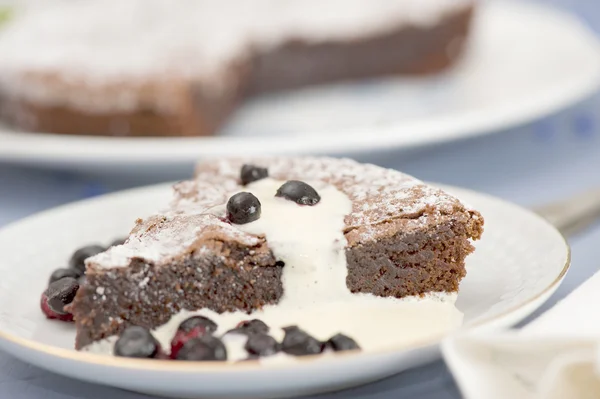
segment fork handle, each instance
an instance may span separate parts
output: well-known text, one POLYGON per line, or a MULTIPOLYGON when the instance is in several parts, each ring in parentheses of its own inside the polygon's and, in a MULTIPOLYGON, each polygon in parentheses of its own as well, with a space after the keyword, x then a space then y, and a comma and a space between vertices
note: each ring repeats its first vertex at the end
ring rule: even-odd
POLYGON ((551 223, 564 235, 568 237, 581 233, 600 220, 600 188, 581 193, 562 201, 541 206, 533 209, 537 213, 546 219, 551 223))

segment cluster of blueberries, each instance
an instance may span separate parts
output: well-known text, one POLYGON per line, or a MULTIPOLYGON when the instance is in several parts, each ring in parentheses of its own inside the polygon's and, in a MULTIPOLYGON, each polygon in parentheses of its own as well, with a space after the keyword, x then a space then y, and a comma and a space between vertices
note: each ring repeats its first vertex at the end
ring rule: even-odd
MULTIPOLYGON (((232 196, 227 203, 227 217, 230 222, 236 224, 244 224, 252 222, 260 218, 261 210, 261 203, 252 193, 246 192, 241 192, 232 196)), ((278 189, 275 196, 283 198, 295 202, 300 205, 312 206, 317 204, 321 199, 317 191, 311 186, 301 181, 295 180, 289 180, 278 189)), ((242 184, 245 185, 268 177, 268 169, 252 165, 246 164, 242 167, 240 176, 242 184)))
POLYGON ((283 328, 285 334, 281 344, 269 334, 270 328, 263 321, 256 319, 241 322, 234 329, 227 331, 223 337, 219 338, 215 334, 218 328, 217 324, 210 319, 203 316, 194 316, 187 319, 180 324, 171 342, 170 355, 166 354, 160 344, 148 329, 137 326, 131 326, 125 329, 119 337, 114 346, 114 354, 121 357, 194 361, 227 361, 227 351, 222 339, 229 334, 240 334, 247 337, 244 347, 248 355, 248 360, 275 355, 280 352, 295 356, 316 355, 328 350, 336 351, 359 350, 360 346, 351 338, 342 334, 337 334, 324 342, 313 337, 297 326, 291 326, 283 328))
MULTIPOLYGON (((63 321, 73 321, 73 316, 65 307, 72 302, 81 284, 85 278, 85 259, 105 251, 107 248, 100 245, 89 245, 81 248, 74 252, 69 261, 67 268, 60 268, 55 270, 51 275, 49 279, 49 285, 42 295, 41 300, 41 309, 48 319, 55 319, 63 321)), ((125 239, 118 239, 111 243, 109 247, 123 244, 125 239)))

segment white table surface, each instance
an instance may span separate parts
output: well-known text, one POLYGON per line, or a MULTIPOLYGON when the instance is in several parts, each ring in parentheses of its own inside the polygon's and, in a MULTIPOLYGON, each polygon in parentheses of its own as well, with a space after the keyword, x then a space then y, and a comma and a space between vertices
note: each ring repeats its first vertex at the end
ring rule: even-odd
MULTIPOLYGON (((559 199, 600 184, 600 94, 561 113, 521 128, 495 135, 407 152, 393 151, 362 156, 357 159, 403 170, 422 179, 461 186, 485 192, 528 206, 559 199)), ((0 226, 45 209, 87 197, 138 185, 137 181, 111 176, 84 176, 61 172, 51 172, 0 164, 0 226)), ((140 399, 146 396, 71 380, 28 365, 0 351, 0 398, 23 399, 43 398, 56 399, 140 399)), ((324 398, 355 398, 382 399, 423 398, 440 399, 461 398, 443 362, 439 361, 434 364, 400 374, 380 382, 338 393, 318 396, 324 398)), ((600 266, 597 248, 600 237, 600 223, 584 234, 570 239, 573 251, 572 269, 559 289, 543 309, 547 309, 593 274, 600 266)), ((567 7, 581 15, 600 31, 600 4, 594 0, 538 0, 567 7)))

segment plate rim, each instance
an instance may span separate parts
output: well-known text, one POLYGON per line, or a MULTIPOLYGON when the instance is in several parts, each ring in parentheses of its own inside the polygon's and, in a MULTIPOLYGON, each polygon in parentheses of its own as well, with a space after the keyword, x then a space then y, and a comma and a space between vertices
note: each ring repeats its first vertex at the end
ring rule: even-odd
MULTIPOLYGON (((281 153, 292 154, 312 152, 335 154, 363 153, 366 149, 377 151, 392 148, 407 149, 445 143, 457 140, 489 135, 536 120, 591 97, 600 88, 600 68, 593 68, 592 72, 572 77, 569 81, 552 88, 525 102, 518 102, 516 107, 511 103, 493 107, 493 112, 465 112, 459 118, 449 115, 431 122, 421 121, 381 126, 346 129, 343 135, 327 135, 327 129, 315 130, 311 140, 303 140, 301 136, 262 136, 257 145, 255 138, 226 136, 214 137, 192 137, 133 138, 59 135, 44 133, 21 132, 0 126, 0 133, 14 134, 13 141, 0 147, 0 160, 24 164, 90 165, 115 164, 140 165, 155 161, 165 165, 175 165, 195 161, 198 156, 227 154, 231 155, 248 153, 281 153), (378 133, 379 140, 370 140, 370 135, 375 129, 378 133), (397 133, 412 131, 410 135, 397 133), (38 145, 30 145, 34 139, 38 145), (268 150, 263 149, 269 141, 268 150)), ((588 26, 575 16, 558 8, 543 4, 529 3, 524 4, 514 0, 506 0, 490 3, 483 2, 479 7, 515 7, 536 8, 544 18, 562 20, 562 27, 575 27, 580 39, 590 43, 590 57, 592 44, 599 50, 595 52, 596 63, 600 66, 600 41, 588 26)))
MULTIPOLYGON (((311 355, 298 358, 293 362, 275 363, 261 363, 257 360, 233 363, 204 361, 174 362, 169 360, 124 358, 63 348, 21 337, 0 329, 0 349, 10 345, 40 353, 46 356, 57 357, 64 361, 72 361, 102 367, 147 371, 173 372, 190 374, 199 373, 234 373, 242 371, 257 371, 269 369, 288 369, 318 361, 336 361, 352 357, 377 356, 404 353, 440 345, 443 340, 454 334, 441 334, 414 343, 408 346, 394 347, 367 352, 352 351, 329 354, 331 356, 311 355)), ((543 289, 523 302, 508 309, 497 315, 488 317, 461 327, 460 332, 472 331, 503 320, 537 302, 546 295, 551 295, 564 279, 571 266, 571 247, 563 234, 545 219, 532 211, 506 200, 484 193, 451 185, 428 183, 449 191, 451 194, 453 189, 469 193, 516 208, 528 213, 556 232, 563 242, 566 256, 564 264, 559 274, 543 289)), ((0 228, 0 232, 18 225, 55 212, 59 212, 73 206, 84 206, 105 200, 111 197, 124 197, 141 192, 166 190, 172 188, 173 182, 139 187, 72 202, 34 214, 0 228)), ((532 313, 528 312, 523 318, 532 313)))

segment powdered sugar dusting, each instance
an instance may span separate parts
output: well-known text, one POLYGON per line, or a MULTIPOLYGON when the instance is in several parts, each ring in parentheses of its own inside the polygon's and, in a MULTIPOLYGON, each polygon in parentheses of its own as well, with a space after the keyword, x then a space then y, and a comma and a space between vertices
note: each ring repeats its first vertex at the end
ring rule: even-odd
POLYGON ((39 3, 18 13, 14 21, 4 29, 0 41, 0 69, 4 90, 11 90, 36 101, 65 102, 72 106, 96 109, 128 109, 151 104, 160 108, 168 107, 169 99, 163 92, 176 85, 178 80, 201 82, 207 91, 221 92, 239 84, 228 71, 232 65, 251 58, 253 51, 263 52, 291 40, 299 39, 310 42, 352 39, 376 34, 407 25, 425 26, 433 24, 445 15, 470 4, 473 0, 299 0, 258 0, 248 1, 226 0, 129 0, 78 1, 53 0, 39 3), (64 91, 64 86, 74 82, 102 96, 77 95, 77 90, 64 91), (148 82, 162 82, 163 89, 160 96, 144 85, 148 82), (47 75, 63 84, 49 84, 47 75), (44 74, 44 79, 32 79, 31 75, 44 74), (106 88, 110 90, 95 92, 93 88, 106 88), (174 81, 165 81, 165 76, 173 77, 174 81))
MULTIPOLYGON (((236 184, 242 163, 251 163, 269 168, 269 176, 279 180, 290 180, 290 179, 323 181, 334 186, 348 196, 354 205, 352 211, 345 219, 346 231, 365 226, 372 226, 395 219, 413 219, 425 223, 435 217, 452 214, 457 211, 465 211, 464 206, 455 198, 439 189, 429 186, 417 179, 403 173, 369 164, 361 164, 352 160, 321 157, 302 157, 298 158, 266 158, 243 161, 239 160, 218 160, 198 165, 196 181, 209 182, 216 184, 236 184)), ((196 194, 199 201, 205 196, 201 191, 196 194)), ((364 239, 373 239, 370 235, 364 239)))
MULTIPOLYGON (((174 214, 170 211, 166 211, 163 215, 152 217, 138 224, 125 244, 109 248, 107 251, 88 259, 87 263, 102 267, 124 267, 129 265, 133 258, 139 258, 157 264, 169 263, 174 258, 196 249, 196 244, 211 238, 224 236, 243 245, 251 247, 259 244, 259 238, 242 232, 229 224, 222 221, 212 214, 174 214)), ((198 249, 202 252, 202 246, 198 249)))
MULTIPOLYGON (((402 221, 403 230, 408 231, 419 228, 440 218, 457 213, 464 214, 470 213, 457 199, 406 174, 372 165, 358 163, 349 159, 341 159, 318 157, 300 157, 296 158, 262 158, 243 161, 239 159, 222 159, 204 162, 198 165, 195 179, 174 185, 174 198, 169 208, 156 215, 139 222, 124 245, 113 247, 87 261, 101 267, 121 267, 129 265, 132 259, 139 258, 157 264, 165 264, 192 251, 211 251, 201 245, 204 241, 215 238, 234 241, 249 247, 253 247, 264 241, 264 237, 245 232, 223 220, 214 214, 215 207, 223 207, 231 195, 242 190, 239 180, 240 167, 245 163, 260 165, 268 168, 270 177, 282 181, 294 179, 306 181, 322 181, 335 187, 347 196, 352 203, 352 211, 344 218, 346 238, 351 245, 377 240, 385 230, 382 226, 393 221, 402 221)), ((474 213, 468 217, 478 217, 474 213)))

